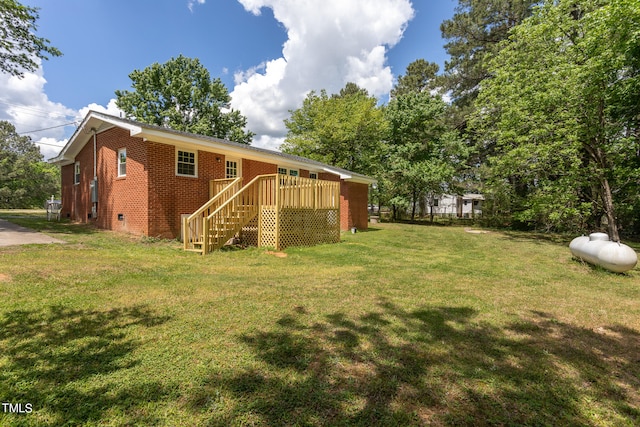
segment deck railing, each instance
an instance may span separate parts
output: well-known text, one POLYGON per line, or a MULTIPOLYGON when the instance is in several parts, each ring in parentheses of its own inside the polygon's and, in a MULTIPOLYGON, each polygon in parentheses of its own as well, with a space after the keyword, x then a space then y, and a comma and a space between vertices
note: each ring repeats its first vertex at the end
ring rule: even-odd
MULTIPOLYGON (((273 246, 281 246, 279 237, 281 224, 280 214, 286 212, 289 219, 298 211, 301 218, 307 218, 305 227, 309 227, 310 222, 314 222, 316 235, 323 232, 320 228, 330 227, 339 236, 340 182, 328 181, 277 174, 259 175, 246 185, 240 188, 241 183, 240 179, 234 180, 220 191, 213 199, 185 220, 185 249, 197 250, 204 254, 219 249, 253 219, 257 217, 258 236, 256 242, 259 246, 266 242, 273 246), (321 215, 316 221, 313 213, 303 214, 302 211, 335 211, 330 220, 321 215), (269 239, 263 239, 263 232, 270 234, 269 239)), ((306 230, 296 230, 300 227, 289 220, 286 232, 304 234, 306 230)))
POLYGON ((260 203, 260 182, 262 177, 258 176, 238 191, 227 200, 208 216, 202 219, 204 234, 202 249, 204 254, 219 249, 231 238, 242 229, 243 226, 256 216, 260 203))
POLYGON ((279 204, 278 208, 311 209, 337 209, 339 205, 340 195, 340 189, 339 182, 313 179, 284 175, 278 175, 279 204))
POLYGON ((203 239, 202 219, 210 215, 237 192, 241 188, 242 182, 242 177, 232 179, 218 180, 210 182, 210 192, 212 187, 216 185, 216 194, 206 203, 200 208, 188 217, 184 219, 183 230, 183 242, 185 250, 200 250, 200 246, 203 239))
POLYGON ((226 188, 230 184, 239 178, 227 178, 225 179, 221 179, 211 180, 209 184, 209 195, 210 199, 214 197, 226 188))

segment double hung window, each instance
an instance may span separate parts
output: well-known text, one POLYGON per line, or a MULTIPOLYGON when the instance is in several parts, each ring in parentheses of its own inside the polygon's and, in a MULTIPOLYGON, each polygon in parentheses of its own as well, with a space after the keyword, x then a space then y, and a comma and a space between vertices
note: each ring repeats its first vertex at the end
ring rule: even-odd
POLYGON ((126 159, 127 157, 126 152, 126 148, 122 148, 118 150, 118 177, 125 177, 126 175, 126 159))
POLYGON ((177 153, 176 174, 180 176, 196 177, 197 156, 195 152, 180 150, 178 148, 177 153))

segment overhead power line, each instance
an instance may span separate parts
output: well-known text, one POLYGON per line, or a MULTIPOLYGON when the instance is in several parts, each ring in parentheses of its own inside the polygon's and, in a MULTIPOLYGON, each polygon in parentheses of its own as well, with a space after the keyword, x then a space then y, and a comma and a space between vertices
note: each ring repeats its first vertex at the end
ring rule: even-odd
POLYGON ((39 145, 43 145, 50 146, 58 148, 62 148, 64 147, 64 143, 63 145, 59 145, 48 143, 38 142, 34 142, 34 144, 39 145))
POLYGON ((19 132, 19 135, 23 135, 26 134, 39 132, 53 129, 72 125, 78 125, 78 122, 69 122, 71 123, 67 123, 55 126, 39 129, 22 132, 19 132))
POLYGON ((20 109, 23 114, 41 117, 50 118, 58 117, 59 118, 74 117, 74 114, 68 114, 61 112, 57 112, 48 110, 40 109, 40 108, 13 103, 5 99, 0 98, 0 103, 14 108, 20 109))

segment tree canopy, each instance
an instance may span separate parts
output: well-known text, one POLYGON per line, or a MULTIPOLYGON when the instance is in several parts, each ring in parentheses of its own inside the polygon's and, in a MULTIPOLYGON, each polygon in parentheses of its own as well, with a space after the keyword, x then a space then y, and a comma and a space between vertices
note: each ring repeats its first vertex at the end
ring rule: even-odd
POLYGON ((448 192, 455 192, 454 183, 456 175, 464 164, 468 151, 463 141, 456 132, 449 129, 446 124, 445 118, 447 107, 443 100, 426 92, 409 92, 391 100, 384 111, 389 125, 385 166, 385 172, 381 178, 387 190, 390 204, 396 209, 410 206, 412 219, 415 217, 417 206, 426 199, 448 192))
POLYGON ((391 97, 395 98, 401 95, 416 92, 435 90, 437 86, 436 80, 436 76, 439 70, 438 64, 427 61, 423 59, 418 59, 409 64, 405 74, 398 77, 398 80, 391 92, 391 97))
POLYGON ((117 106, 129 116, 139 121, 160 126, 166 126, 176 130, 216 137, 249 144, 254 136, 252 132, 245 130, 247 119, 235 110, 225 111, 231 99, 225 86, 219 78, 212 79, 207 69, 196 59, 188 58, 181 55, 163 64, 155 63, 143 70, 134 70, 129 76, 132 81, 132 91, 116 91, 117 106))
POLYGON ((41 207, 50 196, 59 194, 59 168, 43 161, 43 157, 38 148, 28 136, 21 136, 17 134, 13 125, 6 121, 0 121, 0 208, 7 209, 41 207))
POLYGON ((53 56, 60 56, 62 52, 49 44, 49 40, 35 35, 37 29, 36 22, 39 16, 37 8, 25 6, 14 0, 1 0, 0 5, 0 71, 19 77, 23 77, 25 71, 33 72, 39 67, 34 58, 48 59, 48 55, 53 56))
POLYGON ((486 68, 486 57, 498 51, 500 47, 500 43, 507 38, 511 29, 520 23, 531 14, 532 6, 540 2, 533 0, 459 0, 456 12, 452 18, 443 22, 440 26, 443 38, 448 40, 444 47, 450 56, 445 66, 446 78, 446 83, 456 104, 461 107, 471 105, 477 94, 480 82, 487 78, 490 74, 486 68))
POLYGON ((365 90, 352 83, 348 83, 338 94, 330 96, 324 91, 319 94, 312 92, 306 97, 301 108, 291 111, 291 117, 284 122, 288 130, 285 142, 281 147, 283 152, 303 156, 357 172, 367 174, 374 174, 380 162, 381 145, 386 125, 381 109, 377 107, 377 100, 365 90))
POLYGON ((516 219, 544 226, 548 229, 573 229, 596 228, 604 216, 611 239, 619 240, 617 206, 625 206, 637 212, 640 181, 638 151, 640 147, 638 122, 640 109, 637 102, 640 77, 638 42, 640 38, 640 0, 587 0, 583 1, 562 0, 547 2, 513 31, 508 41, 490 63, 489 70, 494 76, 482 83, 474 125, 482 144, 494 146, 488 162, 487 182, 489 191, 507 193, 508 208, 516 219))

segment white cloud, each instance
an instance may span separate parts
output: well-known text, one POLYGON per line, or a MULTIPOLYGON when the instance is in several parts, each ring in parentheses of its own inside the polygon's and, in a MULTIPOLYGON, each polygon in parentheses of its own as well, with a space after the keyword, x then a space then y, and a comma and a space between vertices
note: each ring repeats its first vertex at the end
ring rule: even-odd
POLYGON ((27 72, 22 79, 4 74, 0 74, 0 120, 5 120, 14 124, 17 133, 28 135, 40 148, 46 160, 55 157, 65 145, 69 137, 90 109, 118 116, 121 112, 115 105, 115 99, 110 100, 106 108, 97 104, 92 104, 77 111, 50 100, 45 92, 46 81, 42 67, 34 72, 27 72))
POLYGON ((259 148, 263 148, 276 151, 280 151, 280 146, 284 143, 285 137, 272 137, 268 135, 260 135, 255 137, 251 145, 259 148))
POLYGON ((17 133, 29 135, 35 143, 42 142, 41 151, 46 158, 54 157, 64 145, 65 128, 75 125, 68 125, 78 120, 78 113, 59 103, 51 102, 43 90, 46 82, 41 67, 34 73, 25 73, 22 79, 4 74, 0 74, 0 120, 10 121, 15 126, 17 133))
POLYGON ((111 115, 118 117, 123 116, 123 111, 118 108, 116 104, 116 99, 112 98, 108 103, 106 107, 95 103, 92 103, 87 106, 80 109, 79 112, 79 117, 84 118, 90 111, 94 111, 111 115))
POLYGON ((188 9, 192 12, 193 12, 193 6, 196 4, 201 4, 199 5, 205 4, 205 1, 207 0, 188 0, 187 5, 188 9))
POLYGON ((283 120, 289 117, 289 110, 299 108, 305 96, 312 90, 326 89, 330 93, 337 93, 347 82, 354 82, 376 96, 387 96, 393 85, 393 77, 390 67, 386 65, 386 51, 400 40, 408 22, 413 18, 414 12, 410 0, 326 0, 321 2, 292 0, 238 0, 247 11, 259 16, 263 7, 271 8, 275 17, 287 30, 288 39, 283 46, 282 57, 235 74, 236 85, 231 94, 233 107, 240 110, 248 119, 248 127, 258 135, 255 145, 268 141, 270 145, 282 139, 286 132, 283 120))

